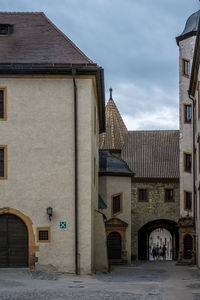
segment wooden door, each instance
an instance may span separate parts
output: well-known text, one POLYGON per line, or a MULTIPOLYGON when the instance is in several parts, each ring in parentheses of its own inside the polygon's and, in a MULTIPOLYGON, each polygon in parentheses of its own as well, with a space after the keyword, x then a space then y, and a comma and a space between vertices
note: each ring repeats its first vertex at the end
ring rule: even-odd
POLYGON ((187 234, 184 238, 184 259, 192 259, 193 241, 193 240, 191 236, 192 235, 187 234))
POLYGON ((28 267, 28 234, 27 227, 21 219, 14 215, 9 214, 5 214, 0 216, 0 268, 6 267, 28 267))
POLYGON ((107 240, 108 258, 109 259, 121 259, 121 235, 117 232, 112 232, 108 235, 107 240))

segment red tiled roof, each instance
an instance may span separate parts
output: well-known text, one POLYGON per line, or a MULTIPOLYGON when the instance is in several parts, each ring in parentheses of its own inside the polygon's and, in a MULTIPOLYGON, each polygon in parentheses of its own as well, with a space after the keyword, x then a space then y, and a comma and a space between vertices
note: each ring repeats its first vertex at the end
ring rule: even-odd
POLYGON ((160 130, 158 131, 129 131, 127 143, 125 145, 122 150, 122 159, 126 161, 130 169, 136 173, 134 178, 179 178, 179 130, 160 130))

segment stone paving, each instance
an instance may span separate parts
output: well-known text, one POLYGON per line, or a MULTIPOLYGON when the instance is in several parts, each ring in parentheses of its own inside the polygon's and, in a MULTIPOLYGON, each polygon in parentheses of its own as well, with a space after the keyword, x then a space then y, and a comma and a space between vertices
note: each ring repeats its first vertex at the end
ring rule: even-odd
POLYGON ((0 300, 66 300, 70 299, 79 300, 113 299, 134 300, 200 300, 200 270, 193 266, 176 266, 175 262, 167 262, 158 261, 154 262, 140 262, 131 266, 120 266, 112 267, 110 273, 106 274, 84 275, 79 276, 55 273, 51 272, 31 271, 28 269, 0 269, 0 300))

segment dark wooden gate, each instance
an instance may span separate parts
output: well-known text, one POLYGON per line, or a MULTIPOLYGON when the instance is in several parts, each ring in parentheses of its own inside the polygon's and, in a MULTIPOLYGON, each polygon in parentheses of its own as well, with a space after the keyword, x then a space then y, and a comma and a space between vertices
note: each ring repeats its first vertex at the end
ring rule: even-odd
POLYGON ((121 259, 121 235, 117 232, 112 232, 108 235, 107 240, 108 258, 109 259, 121 259))
POLYGON ((193 244, 193 240, 191 236, 192 235, 187 234, 184 238, 184 259, 191 259, 192 257, 193 244))
POLYGON ((10 214, 5 214, 0 216, 0 268, 15 267, 28 267, 28 233, 27 228, 25 224, 21 219, 14 215, 10 214))

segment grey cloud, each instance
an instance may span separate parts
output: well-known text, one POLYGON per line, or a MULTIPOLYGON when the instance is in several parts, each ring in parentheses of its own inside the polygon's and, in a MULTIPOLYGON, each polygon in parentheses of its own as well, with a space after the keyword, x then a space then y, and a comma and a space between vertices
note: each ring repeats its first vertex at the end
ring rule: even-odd
MULTIPOLYGON (((198 0, 100 0, 64 0, 60 1, 46 0, 41 1, 19 0, 15 1, 11 0, 6 1, 0 0, 1 10, 8 11, 44 11, 51 20, 89 57, 102 66, 105 70, 105 82, 106 90, 112 85, 114 95, 120 110, 124 114, 128 111, 129 115, 136 117, 141 112, 152 112, 155 105, 161 109, 168 106, 171 110, 178 110, 178 48, 175 41, 175 37, 180 34, 183 30, 186 20, 192 13, 200 8, 198 0), (122 89, 122 83, 127 84, 132 83, 137 89, 137 91, 130 88, 127 90, 122 89), (161 92, 157 97, 151 87, 160 87, 161 92), (155 95, 151 99, 151 105, 149 105, 149 99, 151 94, 155 95)), ((147 129, 151 129, 151 121, 146 122, 147 129)))

